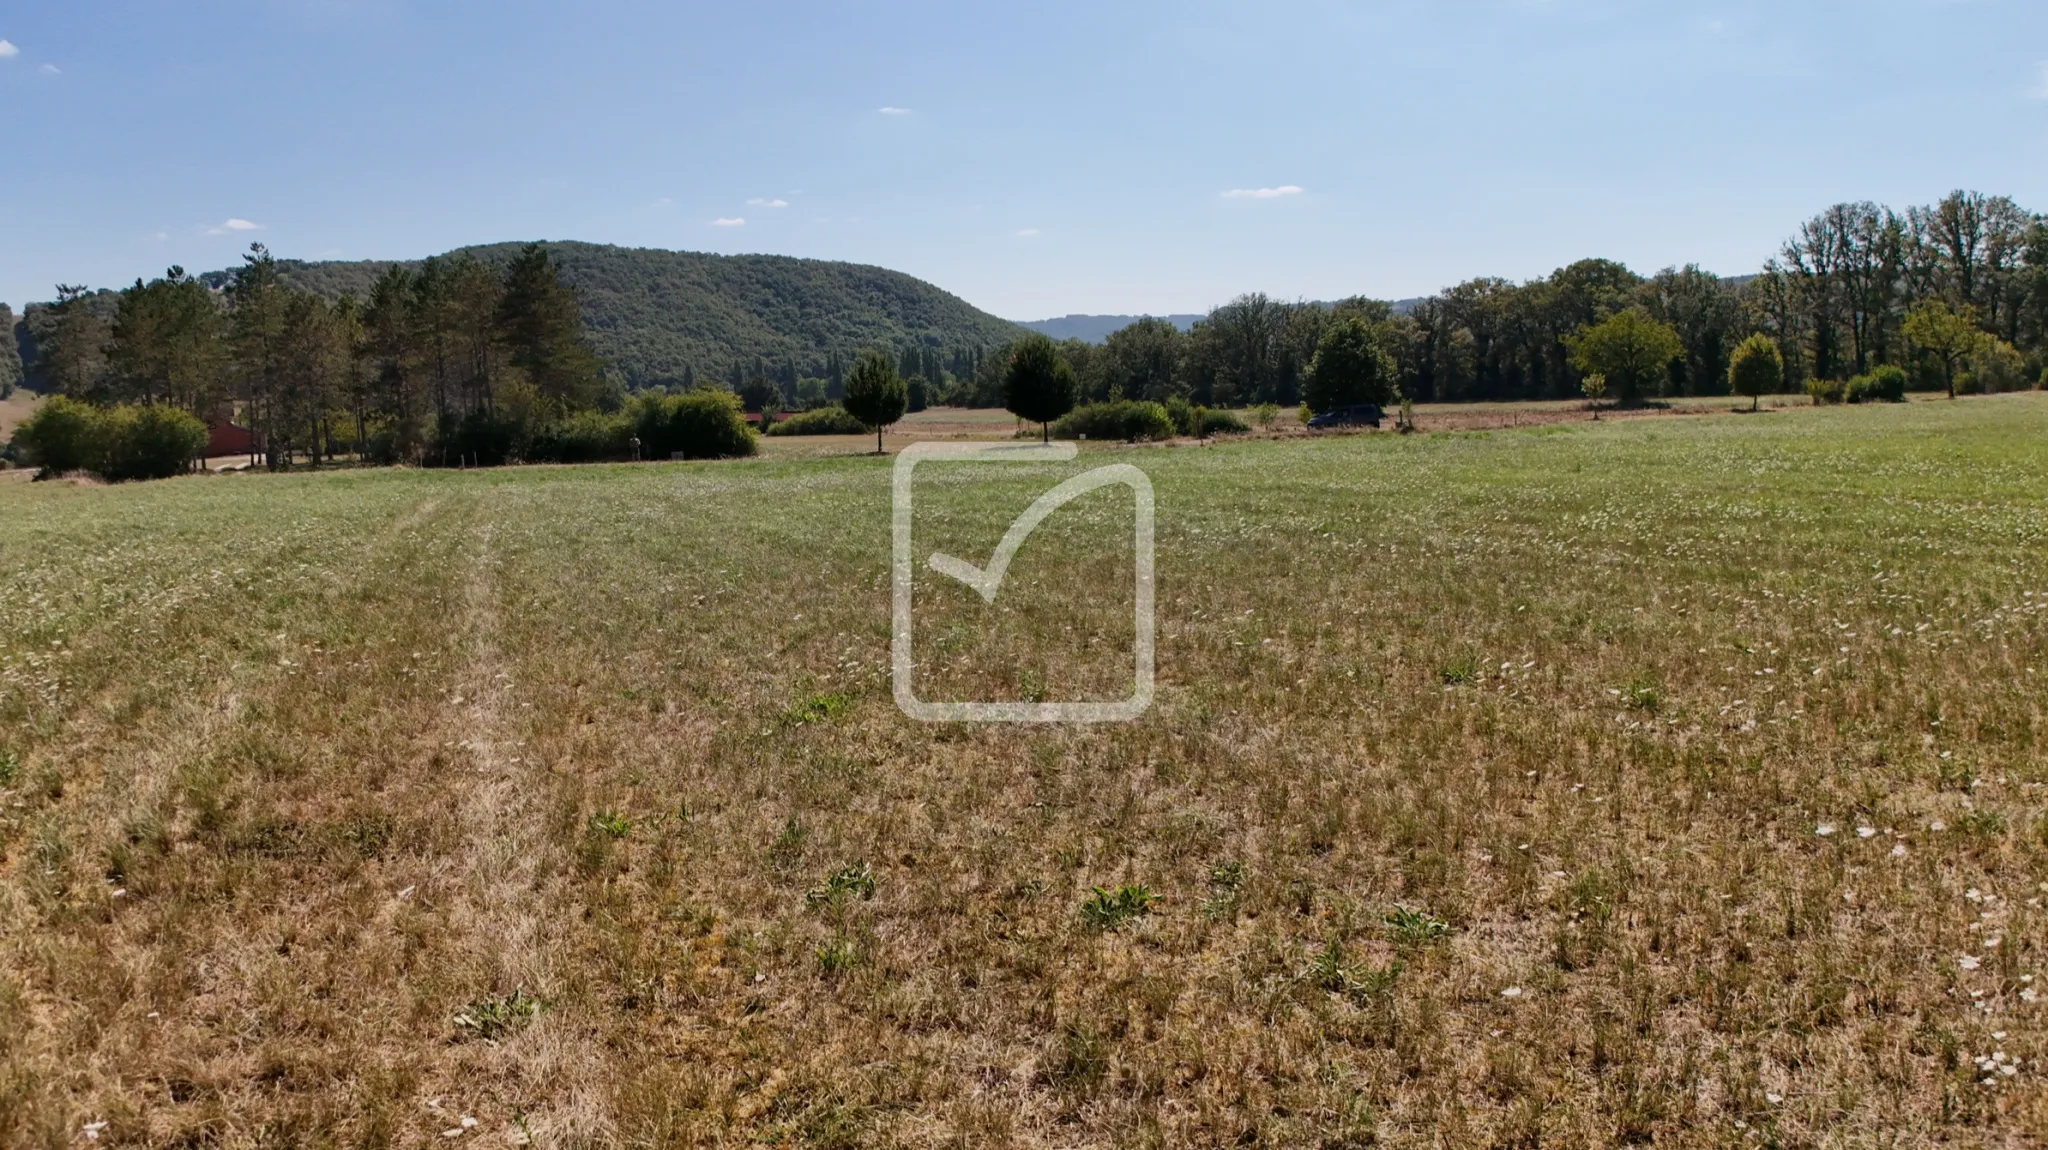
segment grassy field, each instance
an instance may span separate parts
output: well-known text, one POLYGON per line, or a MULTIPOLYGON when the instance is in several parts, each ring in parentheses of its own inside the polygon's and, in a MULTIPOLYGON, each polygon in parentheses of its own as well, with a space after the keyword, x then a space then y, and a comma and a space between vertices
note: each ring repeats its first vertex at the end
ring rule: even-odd
MULTIPOLYGON (((932 727, 902 717, 889 695, 889 461, 855 456, 697 464, 205 477, 117 487, 5 484, 0 506, 0 1146, 496 1145, 1115 1146, 2039 1145, 2048 1135, 2048 1031, 2041 1025, 2048 655, 2048 399, 2024 394, 1945 403, 1085 452, 1079 463, 1138 462, 1158 490, 1159 698, 1143 719, 1111 727, 932 727)), ((1045 522, 994 605, 921 572, 918 666, 930 690, 967 699, 1114 695, 1131 628, 1129 497, 1105 489, 1045 522)), ((1072 466, 921 470, 917 546, 982 562, 1013 515, 1072 466)))

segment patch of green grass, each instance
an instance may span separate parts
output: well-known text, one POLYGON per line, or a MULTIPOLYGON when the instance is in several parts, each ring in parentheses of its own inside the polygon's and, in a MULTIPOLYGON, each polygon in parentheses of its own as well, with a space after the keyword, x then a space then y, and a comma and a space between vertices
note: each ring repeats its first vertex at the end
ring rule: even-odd
POLYGON ((822 723, 835 721, 845 715, 851 708, 851 699, 842 693, 829 693, 811 696, 789 708, 785 715, 785 720, 792 724, 822 723))
POLYGON ((824 884, 807 892, 805 898, 808 907, 841 907, 854 899, 871 900, 876 893, 876 880, 870 864, 863 862, 843 867, 829 876, 824 884))
POLYGON ((472 1001, 452 1018, 457 1028, 488 1040, 497 1039, 526 1024, 539 1015, 544 1007, 542 1001, 518 987, 508 994, 483 996, 472 1001))
POLYGON ((1160 898, 1148 887, 1141 884, 1124 884, 1113 889, 1094 887, 1091 896, 1081 903, 1079 914, 1084 925, 1095 931, 1114 931, 1148 914, 1160 898))
POLYGON ((1398 946, 1415 947, 1430 944, 1448 937, 1451 932, 1450 924, 1444 920, 1420 910, 1398 906, 1387 912, 1384 918, 1389 938, 1398 946))

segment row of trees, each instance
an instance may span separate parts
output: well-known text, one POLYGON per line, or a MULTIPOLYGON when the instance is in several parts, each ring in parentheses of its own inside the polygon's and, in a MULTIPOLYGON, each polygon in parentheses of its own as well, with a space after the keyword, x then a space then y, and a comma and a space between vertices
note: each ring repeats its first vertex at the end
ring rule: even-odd
MULTIPOLYGON (((1255 292, 1219 306, 1185 333, 1163 319, 1140 319, 1097 345, 1071 340, 1058 345, 1085 401, 1179 398, 1213 406, 1316 403, 1311 366, 1331 329, 1343 326, 1357 356, 1357 320, 1391 367, 1394 393, 1420 401, 1550 399, 1580 396, 1588 374, 1603 374, 1615 397, 1728 394, 1734 349, 1753 336, 1764 336, 1778 351, 1774 392, 1804 392, 1808 380, 1841 381, 1885 365, 1899 365, 1916 387, 1996 390, 2033 384, 2048 367, 2048 223, 2005 197, 1958 191, 1934 205, 1897 211, 1868 203, 1838 204, 1805 223, 1757 275, 1725 279, 1691 265, 1645 277, 1612 260, 1583 260, 1530 283, 1478 278, 1401 307, 1359 297, 1334 303, 1286 303, 1255 292), (1625 346, 1620 370, 1602 372, 1588 363, 1603 363, 1625 346)), ((1010 346, 983 353, 911 348, 904 353, 900 374, 924 371, 930 401, 999 407, 1010 346)))
POLYGON ((427 261, 415 271, 393 267, 376 281, 365 300, 346 295, 333 302, 289 284, 269 251, 257 243, 221 292, 177 268, 115 294, 63 285, 35 335, 37 376, 48 390, 96 405, 168 405, 215 422, 231 416, 251 428, 270 467, 287 466, 296 454, 316 462, 344 450, 394 460, 446 464, 532 440, 549 426, 577 412, 620 403, 606 389, 600 362, 585 339, 578 301, 543 248, 531 244, 501 268, 465 255, 427 261))

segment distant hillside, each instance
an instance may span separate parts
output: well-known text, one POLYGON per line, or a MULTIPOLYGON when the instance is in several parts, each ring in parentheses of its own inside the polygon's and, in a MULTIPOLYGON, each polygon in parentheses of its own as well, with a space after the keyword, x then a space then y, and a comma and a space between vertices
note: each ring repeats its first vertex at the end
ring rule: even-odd
MULTIPOLYGON (((914 342, 938 348, 992 347, 1016 338, 1022 330, 920 279, 874 266, 768 255, 722 255, 567 242, 546 243, 581 296, 592 341, 632 387, 679 383, 687 364, 700 377, 731 379, 734 366, 763 355, 775 364, 794 360, 804 374, 822 374, 826 354, 876 345, 894 350, 914 342)), ((327 262, 281 261, 285 279, 324 296, 367 295, 370 285, 393 261, 327 262)), ((505 262, 523 245, 510 243, 463 249, 486 261, 505 262)), ((215 272, 201 278, 224 285, 229 272, 215 272)))
MULTIPOLYGON (((1055 340, 1077 339, 1093 343, 1101 343, 1112 333, 1144 317, 1133 315, 1097 315, 1071 314, 1063 317, 1034 321, 1022 321, 1020 326, 1045 334, 1055 340)), ((1186 331, 1196 322, 1206 317, 1200 314, 1177 314, 1160 317, 1172 323, 1182 331, 1186 331)))
MULTIPOLYGON (((1111 315, 1071 314, 1063 317, 1033 321, 1020 321, 1020 326, 1046 335, 1056 340, 1077 339, 1091 343, 1104 343, 1110 334, 1144 317, 1136 315, 1111 315)), ((1172 323, 1183 332, 1190 330, 1194 323, 1208 318, 1203 314, 1173 314, 1159 317, 1172 323)), ((1390 304, 1395 315, 1406 315, 1423 300, 1417 298, 1396 301, 1390 304)))

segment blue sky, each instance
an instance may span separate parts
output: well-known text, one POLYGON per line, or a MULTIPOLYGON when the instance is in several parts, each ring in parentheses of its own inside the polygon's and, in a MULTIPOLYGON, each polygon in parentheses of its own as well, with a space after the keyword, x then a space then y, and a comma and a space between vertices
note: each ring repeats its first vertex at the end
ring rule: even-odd
POLYGON ((1249 289, 1285 297, 1414 296, 1478 274, 1530 278, 1585 255, 1618 258, 1643 271, 1692 261, 1727 274, 1752 271, 1800 221, 1839 199, 1915 204, 1967 186, 2048 208, 2048 5, 2038 0, 1448 0, 1376 2, 690 3, 344 0, 20 0, 0 8, 0 95, 9 129, 0 193, 0 300, 48 299, 57 281, 115 287, 178 262, 193 270, 230 266, 252 238, 291 258, 409 258, 471 243, 547 237, 721 252, 766 252, 876 263, 918 275, 1010 319, 1084 312, 1197 312, 1249 289))

